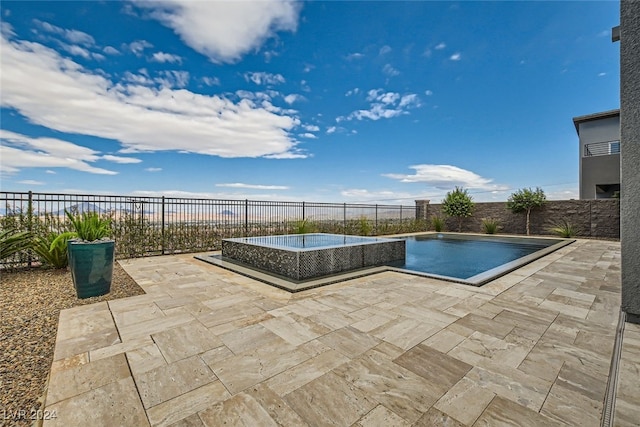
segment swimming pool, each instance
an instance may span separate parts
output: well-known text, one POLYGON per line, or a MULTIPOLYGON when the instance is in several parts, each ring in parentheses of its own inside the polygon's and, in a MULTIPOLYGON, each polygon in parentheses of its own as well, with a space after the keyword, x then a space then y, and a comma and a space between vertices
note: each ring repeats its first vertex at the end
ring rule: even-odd
POLYGON ((556 250, 573 240, 542 238, 478 235, 470 235, 447 233, 433 233, 406 237, 406 256, 404 264, 397 263, 392 266, 402 270, 413 273, 417 273, 478 286, 556 250))
POLYGON ((222 239, 222 258, 237 262, 297 281, 308 280, 369 267, 380 266, 405 261, 405 241, 400 239, 315 233, 237 238, 222 239))
POLYGON ((367 237, 315 233, 317 234, 271 236, 224 239, 222 253, 195 257, 202 260, 292 292, 323 286, 353 278, 389 270, 429 277, 476 286, 480 286, 569 244, 574 241, 565 239, 460 234, 456 233, 428 233, 409 236, 367 237))

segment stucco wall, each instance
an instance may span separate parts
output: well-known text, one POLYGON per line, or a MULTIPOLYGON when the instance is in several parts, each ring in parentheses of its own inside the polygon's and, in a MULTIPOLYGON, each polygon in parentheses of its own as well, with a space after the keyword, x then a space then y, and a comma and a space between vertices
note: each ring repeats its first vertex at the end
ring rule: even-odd
POLYGON ((640 322, 640 157, 640 54, 640 2, 622 0, 621 5, 620 37, 621 93, 621 210, 622 214, 621 231, 622 263, 622 308, 627 314, 629 320, 640 322))
MULTIPOLYGON (((618 199, 604 199, 600 200, 582 200, 548 201, 542 209, 532 211, 530 219, 531 235, 547 235, 552 234, 548 229, 563 220, 565 220, 579 229, 578 236, 618 239, 620 235, 620 205, 618 199)), ((473 216, 463 220, 462 232, 482 232, 482 218, 493 218, 499 220, 501 227, 500 233, 513 234, 526 234, 526 214, 513 214, 504 202, 495 202, 491 203, 476 203, 473 216)), ((441 204, 432 204, 427 201, 418 200, 416 214, 420 218, 428 220, 435 215, 444 218, 441 204)), ((457 231, 458 225, 456 218, 447 218, 445 222, 447 231, 457 231)))

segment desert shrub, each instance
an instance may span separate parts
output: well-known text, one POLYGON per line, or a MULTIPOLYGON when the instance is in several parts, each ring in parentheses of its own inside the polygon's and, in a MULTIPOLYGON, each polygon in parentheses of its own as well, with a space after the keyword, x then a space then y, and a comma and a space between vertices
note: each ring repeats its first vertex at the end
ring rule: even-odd
POLYGON ((489 234, 494 234, 500 229, 500 225, 499 220, 492 218, 484 218, 486 219, 482 219, 482 229, 484 233, 489 234))
POLYGON ((434 215, 431 219, 431 225, 434 230, 434 231, 439 232, 443 231, 444 227, 444 221, 441 217, 434 215))
POLYGON ((570 223, 565 219, 561 220, 561 221, 550 228, 549 231, 560 236, 564 238, 568 238, 573 237, 578 234, 579 231, 577 227, 576 227, 570 223))

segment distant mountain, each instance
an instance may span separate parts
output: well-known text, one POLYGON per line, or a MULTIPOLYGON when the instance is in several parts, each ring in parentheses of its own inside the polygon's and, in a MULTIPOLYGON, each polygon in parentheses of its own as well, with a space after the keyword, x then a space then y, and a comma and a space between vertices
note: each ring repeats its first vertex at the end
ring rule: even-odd
MULTIPOLYGON (((70 213, 76 212, 81 214, 91 212, 96 212, 101 214, 107 211, 95 205, 88 202, 83 202, 78 204, 70 206, 71 207, 66 208, 70 213)), ((61 210, 56 213, 59 215, 65 215, 65 209, 61 209, 61 210)))
POLYGON ((222 215, 233 216, 236 214, 233 211, 229 210, 224 210, 219 213, 222 215))

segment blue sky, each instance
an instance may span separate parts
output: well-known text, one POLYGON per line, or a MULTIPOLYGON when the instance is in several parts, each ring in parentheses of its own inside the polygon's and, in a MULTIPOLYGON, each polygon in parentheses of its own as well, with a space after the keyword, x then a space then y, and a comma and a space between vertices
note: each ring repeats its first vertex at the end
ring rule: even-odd
POLYGON ((412 200, 426 198, 438 203, 455 185, 467 188, 476 201, 502 201, 519 188, 541 186, 550 199, 578 198, 578 139, 571 118, 619 107, 619 43, 611 43, 611 28, 619 24, 619 2, 364 2, 254 2, 144 1, 116 2, 2 1, 0 172, 2 191, 70 192, 74 193, 178 196, 237 199, 414 204, 412 200))

